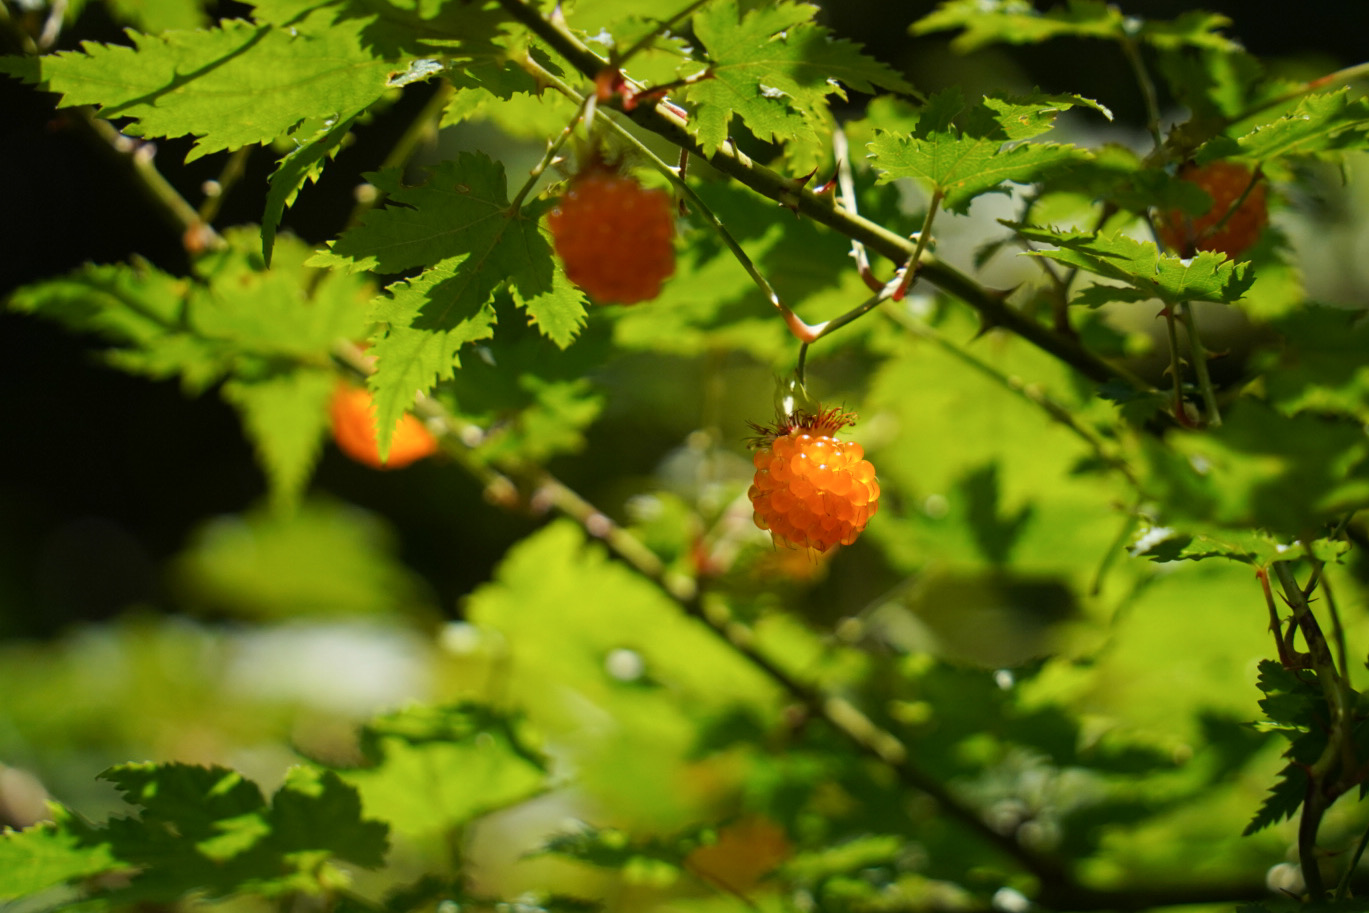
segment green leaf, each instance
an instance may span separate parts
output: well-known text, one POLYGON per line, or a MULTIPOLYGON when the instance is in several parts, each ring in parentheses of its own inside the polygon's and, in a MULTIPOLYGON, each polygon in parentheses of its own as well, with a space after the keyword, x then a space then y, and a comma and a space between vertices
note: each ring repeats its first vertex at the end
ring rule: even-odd
POLYGON ((289 769, 284 783, 274 796, 268 820, 276 847, 283 853, 321 852, 366 868, 378 868, 383 864, 388 845, 388 826, 380 820, 363 820, 361 795, 334 772, 306 766, 297 766, 289 769))
POLYGON ((286 208, 292 205, 305 181, 315 181, 321 173, 324 162, 338 152, 355 122, 355 117, 337 119, 301 142, 297 136, 291 138, 298 144, 294 150, 281 159, 276 170, 269 178, 261 229, 262 254, 266 265, 270 267, 277 228, 286 208))
POLYGON ((573 342, 585 325, 586 309, 586 298, 579 288, 569 281, 557 260, 550 290, 527 298, 514 289, 514 299, 527 313, 529 321, 536 326, 539 332, 563 350, 573 342))
POLYGON ((246 434, 253 443, 258 463, 267 474, 272 500, 279 507, 288 509, 297 503, 307 484, 319 455, 328 425, 328 404, 337 382, 335 372, 325 369, 296 369, 268 373, 262 376, 231 379, 223 385, 222 396, 239 414, 246 434))
POLYGON ((476 0, 255 0, 254 19, 297 32, 318 35, 331 31, 355 34, 358 45, 376 57, 393 62, 408 57, 431 57, 438 48, 448 66, 460 66, 475 61, 482 65, 499 59, 505 52, 500 42, 507 19, 498 4, 476 0))
MULTIPOLYGON (((1369 144, 1369 97, 1352 97, 1348 87, 1335 92, 1309 95, 1300 100, 1294 110, 1271 123, 1260 126, 1234 141, 1239 148, 1235 154, 1258 160, 1266 160, 1281 156, 1314 154, 1366 148, 1369 144)), ((1230 141, 1222 139, 1205 145, 1194 157, 1201 163, 1233 154, 1230 141)))
POLYGON ((1032 44, 1063 36, 1119 40, 1126 32, 1121 10, 1100 0, 1072 0, 1065 8, 1057 7, 1042 13, 1026 0, 946 0, 934 11, 913 24, 910 30, 915 36, 952 29, 964 29, 951 43, 955 50, 964 54, 994 43, 1032 44))
POLYGON ((1308 414, 1287 417, 1255 399, 1244 399, 1224 412, 1222 425, 1201 435, 1173 433, 1165 443, 1147 441, 1143 446, 1147 473, 1142 482, 1144 491, 1166 507, 1161 522, 1179 525, 1187 517, 1229 528, 1263 528, 1289 540, 1315 538, 1323 525, 1369 503, 1369 443, 1359 422, 1308 414))
POLYGON ((974 198, 1007 182, 1030 183, 1052 169, 1089 156, 1078 147, 1054 144, 1020 142, 1050 129, 1058 112, 1088 102, 1075 96, 1039 95, 1010 98, 986 98, 978 104, 966 106, 957 88, 940 92, 929 100, 911 137, 881 131, 869 146, 881 183, 912 177, 942 196, 945 207, 954 212, 965 212, 974 198))
POLYGON ((171 32, 155 37, 129 31, 133 47, 84 43, 80 52, 64 52, 40 58, 36 77, 27 66, 0 59, 0 72, 15 73, 62 95, 61 105, 96 105, 102 117, 133 119, 124 132, 146 137, 196 137, 188 161, 210 153, 271 141, 288 133, 307 118, 351 118, 380 99, 386 91, 386 78, 393 65, 358 48, 356 34, 340 28, 305 34, 228 19, 212 30, 171 32))
POLYGON ((426 605, 427 598, 422 581, 398 559, 394 535, 380 518, 353 507, 314 499, 292 513, 260 511, 211 519, 196 530, 172 567, 177 590, 190 607, 207 614, 262 621, 293 618, 355 616, 404 613, 426 605))
POLYGON ((1048 258, 1093 272, 1101 276, 1126 282, 1131 289, 1091 291, 1083 296, 1083 303, 1097 305, 1109 300, 1135 301, 1156 298, 1170 305, 1195 301, 1229 303, 1240 299, 1255 281, 1249 262, 1237 263, 1226 260, 1222 254, 1206 251, 1186 262, 1173 255, 1161 254, 1153 242, 1140 242, 1121 234, 1106 236, 1076 231, 1065 231, 1010 224, 1023 237, 1039 243, 1056 245, 1056 249, 1031 251, 1030 255, 1048 258))
POLYGON ((698 139, 709 156, 728 140, 732 118, 740 120, 759 138, 776 141, 805 138, 828 123, 827 100, 832 94, 845 99, 844 86, 871 94, 878 88, 908 93, 912 88, 890 67, 865 56, 858 45, 844 39, 834 39, 827 29, 812 22, 817 6, 785 0, 755 7, 743 13, 738 0, 721 0, 706 6, 692 17, 694 31, 705 50, 708 77, 683 88, 678 95, 694 110, 687 127, 698 139))
POLYGON ((1102 0, 1071 0, 1066 4, 1042 12, 1027 0, 946 0, 934 11, 913 24, 911 32, 918 35, 951 29, 965 30, 951 42, 955 50, 966 53, 994 43, 1033 44, 1060 37, 1089 38, 1119 41, 1138 39, 1164 50, 1188 47, 1236 50, 1238 45, 1219 32, 1231 22, 1226 16, 1202 11, 1188 11, 1171 21, 1148 21, 1125 16, 1119 8, 1102 0))
POLYGON ((538 226, 539 206, 510 211, 503 166, 482 154, 465 153, 438 166, 423 186, 402 187, 397 171, 373 176, 374 183, 388 194, 388 203, 310 260, 310 264, 394 274, 428 266, 417 278, 396 284, 373 306, 372 319, 384 325, 372 339, 376 370, 369 380, 377 405, 378 441, 382 458, 387 454, 395 422, 413 406, 415 392, 428 392, 438 380, 452 378, 462 345, 489 336, 495 313, 489 304, 496 289, 507 282, 523 302, 538 301, 538 314, 554 322, 563 339, 575 307, 568 290, 555 284, 551 247, 538 226))
POLYGON ((1264 357, 1265 381, 1269 401, 1283 413, 1292 414, 1305 411, 1339 412, 1369 423, 1369 368, 1363 354, 1369 350, 1369 324, 1358 309, 1350 310, 1306 304, 1271 323, 1284 339, 1284 346, 1264 357))
POLYGON ((55 805, 50 807, 54 820, 19 830, 0 830, 0 901, 29 896, 65 884, 105 872, 114 871, 127 867, 115 858, 107 842, 88 839, 86 826, 82 825, 65 809, 55 805))
POLYGON ((360 744, 371 766, 342 772, 342 776, 358 789, 367 807, 386 819, 398 834, 416 838, 442 836, 472 819, 526 800, 547 788, 548 762, 529 742, 521 719, 479 704, 467 703, 443 707, 416 706, 380 717, 363 727, 360 744))

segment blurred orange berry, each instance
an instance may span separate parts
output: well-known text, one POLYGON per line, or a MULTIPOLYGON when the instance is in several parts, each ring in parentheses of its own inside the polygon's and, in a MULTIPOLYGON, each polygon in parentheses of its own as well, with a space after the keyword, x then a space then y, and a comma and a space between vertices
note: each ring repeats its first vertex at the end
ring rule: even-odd
POLYGON ((380 461, 376 432, 374 403, 369 390, 341 382, 335 391, 330 404, 333 437, 340 450, 355 461, 379 469, 398 469, 436 453, 438 449, 438 441, 417 417, 406 413, 396 424, 387 461, 380 461))
POLYGON ((686 867, 696 875, 739 894, 745 894, 756 888, 764 877, 792 855, 792 847, 783 828, 769 819, 761 816, 751 816, 721 828, 716 843, 696 848, 686 858, 686 867))

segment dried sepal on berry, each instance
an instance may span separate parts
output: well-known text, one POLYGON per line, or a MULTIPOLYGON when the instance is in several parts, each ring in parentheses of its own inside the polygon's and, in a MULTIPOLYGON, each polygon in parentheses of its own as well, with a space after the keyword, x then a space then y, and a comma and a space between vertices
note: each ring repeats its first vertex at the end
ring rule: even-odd
POLYGON ((599 304, 633 304, 656 298, 665 279, 674 274, 674 205, 670 194, 664 190, 644 188, 635 178, 619 172, 600 161, 593 161, 570 180, 565 191, 548 215, 547 222, 557 254, 564 265, 568 278, 599 304))
POLYGON ((823 553, 837 544, 852 545, 877 510, 880 490, 873 465, 865 459, 863 447, 854 441, 837 439, 834 434, 855 421, 854 415, 839 408, 812 412, 801 412, 783 418, 772 426, 755 426, 760 436, 753 442, 755 474, 748 495, 753 505, 756 526, 770 531, 775 542, 790 548, 810 548, 823 553))

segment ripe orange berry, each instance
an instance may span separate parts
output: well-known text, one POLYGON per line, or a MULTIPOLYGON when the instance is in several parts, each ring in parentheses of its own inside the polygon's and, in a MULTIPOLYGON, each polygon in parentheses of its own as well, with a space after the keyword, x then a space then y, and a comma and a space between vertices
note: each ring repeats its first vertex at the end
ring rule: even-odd
POLYGON ((1161 213, 1157 222, 1158 235, 1165 245, 1182 256, 1191 256, 1199 250, 1220 252, 1234 259, 1255 244, 1268 220, 1267 195, 1264 181, 1257 181, 1241 204, 1218 230, 1212 230, 1250 185, 1253 174, 1245 165, 1228 161, 1218 161, 1204 166, 1188 163, 1179 170, 1179 178, 1197 185, 1213 198, 1213 205, 1207 212, 1196 218, 1177 210, 1161 213))
POLYGON ((330 404, 333 437, 339 448, 352 459, 377 469, 398 469, 438 452, 438 442, 421 421, 411 414, 406 414, 397 422, 387 461, 382 463, 379 456, 375 425, 375 411, 371 393, 366 389, 340 383, 335 391, 330 404))
POLYGON ((614 172, 602 164, 592 165, 571 179, 567 190, 547 217, 556 252, 564 264, 568 277, 600 304, 632 304, 656 298, 663 281, 674 273, 674 214, 671 196, 663 190, 643 188, 634 178, 614 172))
POLYGON ((854 421, 854 416, 834 408, 817 414, 799 413, 762 432, 753 461, 757 471, 748 493, 754 509, 754 521, 759 528, 770 530, 776 543, 792 548, 813 548, 821 553, 838 544, 853 544, 877 510, 880 490, 872 463, 863 459, 864 451, 859 443, 836 440, 834 433, 854 421))

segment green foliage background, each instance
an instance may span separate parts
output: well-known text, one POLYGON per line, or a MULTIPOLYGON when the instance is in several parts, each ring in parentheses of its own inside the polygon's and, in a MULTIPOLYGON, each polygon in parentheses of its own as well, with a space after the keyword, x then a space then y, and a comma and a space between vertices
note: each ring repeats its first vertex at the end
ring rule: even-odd
MULTIPOLYGON (((810 5, 712 0, 687 7, 667 30, 631 4, 278 0, 228 10, 164 0, 88 9, 1 5, 11 89, 54 101, 176 231, 177 255, 101 259, 25 283, 6 297, 11 319, 80 335, 114 372, 228 405, 260 469, 260 496, 221 497, 170 550, 155 598, 0 649, 0 907, 7 909, 629 910, 1128 909, 1199 904, 1357 905, 1367 816, 1357 803, 1366 767, 1364 507, 1369 491, 1362 269, 1327 255, 1363 236, 1364 68, 1259 61, 1234 40, 1240 25, 1202 11, 1140 19, 1087 0, 1056 8, 951 0, 911 27, 968 56, 939 74, 904 72, 828 28, 810 5), (825 557, 778 548, 750 520, 748 423, 771 419, 778 382, 799 365, 811 396, 852 410, 885 494, 858 544, 825 557), (676 273, 657 300, 632 308, 598 308, 566 279, 541 218, 592 143, 682 200, 676 273), (1275 201, 1272 227, 1237 258, 1159 248, 1149 224, 1159 210, 1204 211, 1209 199, 1175 174, 1186 159, 1258 165, 1275 201), (328 403, 338 382, 369 385, 385 450, 394 418, 413 410, 443 439, 437 458, 386 475, 346 464, 328 443, 328 403), (1101 47, 1134 65, 1134 81, 1040 87, 992 74, 1019 53, 1101 47), (672 98, 610 96, 551 161, 608 54, 631 48, 626 74, 672 98), (167 184, 147 141, 161 141, 216 177, 212 189, 167 184), (374 153, 361 189, 328 183, 359 143, 374 153), (884 284, 913 258, 909 294, 861 280, 852 243, 884 284), (851 191, 815 193, 847 144, 851 191), (329 201, 351 214, 314 238, 307 212, 329 201), (105 41, 80 41, 93 15, 129 27, 105 41), (244 220, 223 216, 228 200, 250 200, 244 220), (687 186, 667 171, 688 148, 687 186)), ((159 439, 144 427, 118 443, 119 460, 157 461, 159 439)), ((0 630, 30 631, 25 605, 5 605, 0 630)), ((194 436, 169 406, 149 424, 194 436)))

